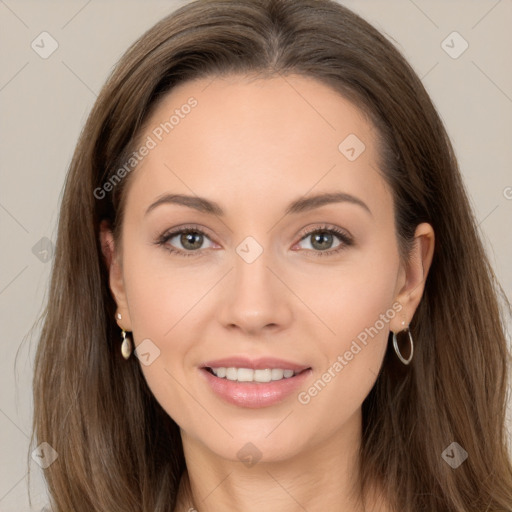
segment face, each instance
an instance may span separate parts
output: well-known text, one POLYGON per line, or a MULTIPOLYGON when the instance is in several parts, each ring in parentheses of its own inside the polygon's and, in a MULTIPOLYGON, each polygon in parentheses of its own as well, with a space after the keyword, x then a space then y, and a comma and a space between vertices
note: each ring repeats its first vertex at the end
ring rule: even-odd
POLYGON ((251 442, 264 460, 282 460, 307 451, 341 434, 352 435, 350 427, 359 421, 362 402, 371 390, 383 360, 389 332, 403 330, 402 321, 408 324, 422 292, 423 270, 400 263, 395 230, 392 193, 377 170, 376 133, 359 109, 330 88, 310 78, 296 76, 251 80, 238 76, 186 82, 168 94, 153 113, 140 140, 151 147, 131 177, 127 192, 122 237, 115 249, 109 282, 122 316, 120 326, 132 332, 144 375, 156 399, 181 428, 183 434, 217 455, 234 461, 240 457, 239 450, 251 442), (215 377, 206 367, 219 368, 215 377))

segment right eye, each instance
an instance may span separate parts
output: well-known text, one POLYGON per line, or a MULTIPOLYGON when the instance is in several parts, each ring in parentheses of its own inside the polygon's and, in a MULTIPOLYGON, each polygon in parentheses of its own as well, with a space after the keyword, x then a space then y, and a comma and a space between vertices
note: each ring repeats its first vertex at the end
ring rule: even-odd
POLYGON ((209 240, 205 232, 198 228, 194 227, 184 227, 179 229, 168 231, 161 235, 156 242, 159 245, 163 247, 170 252, 177 255, 186 257, 199 255, 202 246, 205 240, 205 238, 209 240), (175 243, 181 245, 181 247, 176 247, 175 243))

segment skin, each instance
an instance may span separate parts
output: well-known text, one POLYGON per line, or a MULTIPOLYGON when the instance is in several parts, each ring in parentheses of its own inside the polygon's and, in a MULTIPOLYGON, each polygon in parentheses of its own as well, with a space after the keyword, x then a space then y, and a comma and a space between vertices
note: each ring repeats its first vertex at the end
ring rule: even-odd
MULTIPOLYGON (((236 75, 188 82, 170 91, 145 125, 142 141, 192 95, 199 103, 148 155, 130 178, 121 241, 116 245, 108 228, 102 226, 102 245, 110 273, 110 285, 121 315, 118 325, 131 333, 136 346, 148 338, 160 349, 160 356, 141 370, 157 400, 180 427, 187 465, 176 510, 188 510, 193 506, 201 512, 232 510, 279 512, 333 510, 365 511, 353 488, 356 482, 357 451, 361 440, 361 405, 373 386, 382 363, 390 330, 397 332, 410 323, 422 295, 434 248, 434 232, 428 223, 417 226, 411 258, 404 262, 400 260, 394 224, 392 193, 377 169, 375 130, 358 109, 332 89, 312 79, 300 76, 253 79, 236 75), (282 403, 256 410, 228 404, 214 394, 201 377, 199 367, 205 360, 237 355, 278 357, 312 366, 312 376, 301 390, 307 390, 351 345, 358 335, 394 305, 402 308, 308 404, 299 403, 295 392, 282 403), (362 200, 372 213, 351 202, 334 203, 287 216, 284 209, 294 200, 320 192, 343 191, 362 200), (164 204, 145 214, 149 205, 166 192, 196 195, 217 202, 226 213, 222 218, 180 205, 164 204), (176 235, 163 246, 154 243, 165 231, 192 223, 207 233, 194 242, 199 249, 184 245, 176 235), (335 236, 320 247, 304 228, 321 231, 324 224, 349 232, 354 243, 332 254, 343 242, 335 236), (350 134, 355 134, 367 147, 355 161, 349 161, 337 147, 350 134), (263 248, 263 253, 249 265, 235 249, 249 235, 263 248), (261 453, 261 459, 249 468, 242 463, 236 453, 250 441, 261 453), (170 253, 165 246, 193 253, 189 258, 170 253), (193 505, 184 495, 187 488, 192 492, 193 505)), ((375 492, 367 496, 366 511, 389 510, 375 483, 375 492)))

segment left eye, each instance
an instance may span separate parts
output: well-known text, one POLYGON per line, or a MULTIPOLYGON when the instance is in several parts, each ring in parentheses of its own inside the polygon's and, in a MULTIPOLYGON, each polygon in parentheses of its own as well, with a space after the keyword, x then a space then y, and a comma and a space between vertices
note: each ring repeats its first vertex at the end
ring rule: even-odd
POLYGON ((334 254, 352 244, 352 240, 349 235, 337 229, 318 228, 308 232, 301 238, 301 242, 310 239, 309 246, 305 249, 312 250, 317 255, 334 254), (332 246, 336 238, 340 241, 333 249, 332 246))

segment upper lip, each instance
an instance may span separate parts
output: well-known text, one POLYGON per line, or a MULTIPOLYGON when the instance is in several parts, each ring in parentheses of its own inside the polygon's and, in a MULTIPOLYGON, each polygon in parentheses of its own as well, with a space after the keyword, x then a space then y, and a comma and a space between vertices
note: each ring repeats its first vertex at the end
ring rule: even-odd
POLYGON ((207 361, 202 364, 202 367, 215 368, 228 367, 255 369, 281 369, 285 370, 288 369, 297 372, 310 368, 310 366, 281 359, 272 357, 262 357, 253 359, 243 356, 234 356, 215 360, 207 361))

